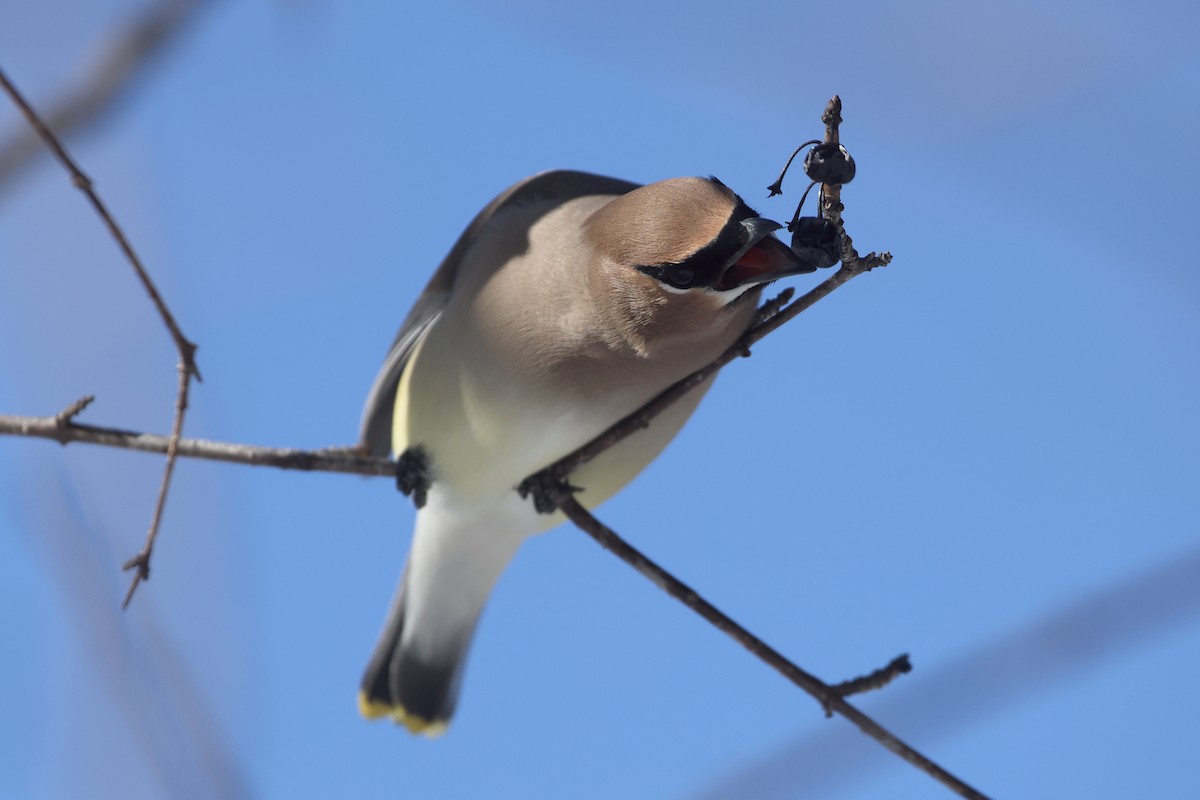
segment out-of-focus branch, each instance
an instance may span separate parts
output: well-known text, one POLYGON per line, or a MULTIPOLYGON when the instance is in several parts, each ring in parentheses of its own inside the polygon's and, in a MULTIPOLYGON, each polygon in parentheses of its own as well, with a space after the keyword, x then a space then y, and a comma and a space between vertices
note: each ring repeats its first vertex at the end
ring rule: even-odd
POLYGON ((0 69, 0 87, 20 110, 31 126, 51 150, 71 177, 72 183, 83 192, 125 256, 168 330, 178 352, 178 386, 171 434, 168 440, 164 470, 152 518, 143 548, 123 568, 134 571, 134 576, 123 604, 126 608, 138 584, 149 577, 151 555, 159 530, 177 454, 176 450, 181 434, 192 378, 201 379, 195 360, 196 345, 185 337, 136 252, 105 204, 96 192, 92 181, 75 163, 57 137, 4 73, 0 69))
MULTIPOLYGON (((100 120, 116 107, 162 52, 184 31, 196 12, 210 0, 168 0, 150 6, 115 35, 97 63, 89 69, 78 84, 50 104, 43 116, 47 125, 61 136, 66 136, 100 120)), ((15 177, 31 164, 43 149, 36 131, 21 129, 0 145, 0 199, 15 177)))

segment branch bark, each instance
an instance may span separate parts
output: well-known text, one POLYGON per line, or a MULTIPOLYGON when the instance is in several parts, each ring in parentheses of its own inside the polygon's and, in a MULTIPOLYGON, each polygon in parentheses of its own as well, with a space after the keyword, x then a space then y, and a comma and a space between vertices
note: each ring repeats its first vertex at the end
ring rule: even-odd
MULTIPOLYGON (((290 448, 274 448, 197 439, 179 438, 176 449, 177 456, 290 470, 354 474, 372 477, 394 476, 397 463, 393 460, 358 455, 354 447, 305 450, 290 448)), ((10 415, 0 415, 0 434, 53 440, 61 444, 84 443, 157 454, 167 454, 170 441, 168 436, 76 423, 71 417, 81 401, 77 401, 59 414, 45 417, 10 415)))
POLYGON ((901 758, 929 775, 962 797, 974 800, 989 800, 986 796, 907 744, 870 717, 846 701, 846 696, 878 687, 900 672, 906 672, 907 657, 903 656, 868 676, 834 686, 827 684, 799 667, 722 612, 685 584, 634 548, 590 514, 568 491, 563 493, 559 506, 573 523, 603 547, 616 555, 668 594, 675 598, 817 700, 825 710, 827 716, 837 713, 851 722, 867 735, 901 758))

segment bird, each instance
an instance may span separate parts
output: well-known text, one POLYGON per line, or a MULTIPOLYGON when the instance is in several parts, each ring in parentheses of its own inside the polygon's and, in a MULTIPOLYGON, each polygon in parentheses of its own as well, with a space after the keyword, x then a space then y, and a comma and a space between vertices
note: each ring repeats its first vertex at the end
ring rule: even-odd
MULTIPOLYGON (((445 731, 457 705, 471 640, 492 588, 524 540, 563 521, 562 513, 541 514, 514 489, 522 480, 584 444, 667 387, 726 352, 753 322, 763 287, 774 280, 816 269, 773 235, 780 224, 762 217, 716 177, 677 177, 643 185, 584 172, 554 169, 511 185, 478 213, 459 237, 407 315, 368 395, 360 425, 360 448, 375 456, 396 456, 399 485, 418 506, 410 550, 382 630, 361 682, 358 708, 367 719, 389 718, 413 732, 433 737, 445 731)), ((593 508, 621 489, 668 445, 713 383, 710 377, 636 433, 580 467, 569 478, 583 506, 593 508)))

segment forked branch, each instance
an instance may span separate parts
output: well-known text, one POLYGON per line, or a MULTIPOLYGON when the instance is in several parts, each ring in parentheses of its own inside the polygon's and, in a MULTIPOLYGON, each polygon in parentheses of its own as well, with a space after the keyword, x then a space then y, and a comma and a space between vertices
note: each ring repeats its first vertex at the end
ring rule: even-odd
POLYGON ((202 380, 195 362, 196 345, 185 337, 138 255, 111 213, 96 191, 93 182, 77 165, 51 130, 0 69, 0 86, 70 175, 73 184, 83 192, 130 264, 169 332, 179 354, 177 369, 179 375, 172 429, 166 452, 166 461, 151 521, 142 550, 123 566, 125 570, 134 570, 134 576, 123 603, 126 608, 140 582, 149 578, 151 556, 160 527, 176 459, 178 442, 181 436, 191 379, 202 380))

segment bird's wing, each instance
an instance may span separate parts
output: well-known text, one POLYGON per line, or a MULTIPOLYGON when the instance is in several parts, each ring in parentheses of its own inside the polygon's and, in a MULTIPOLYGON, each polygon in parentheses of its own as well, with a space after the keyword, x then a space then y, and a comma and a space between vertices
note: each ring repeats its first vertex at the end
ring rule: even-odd
MULTIPOLYGON (((556 170, 537 174, 511 186, 480 211, 464 231, 434 274, 404 321, 369 392, 361 418, 359 443, 373 456, 385 457, 390 453, 393 412, 399 380, 413 351, 439 318, 450 296, 461 263, 478 238, 480 232, 500 210, 512 206, 541 204, 547 211, 575 198, 591 195, 621 195, 638 187, 637 183, 571 170, 556 170)), ((495 269, 503 265, 502 259, 495 259, 495 269)))

